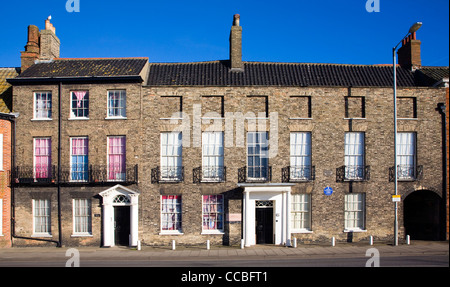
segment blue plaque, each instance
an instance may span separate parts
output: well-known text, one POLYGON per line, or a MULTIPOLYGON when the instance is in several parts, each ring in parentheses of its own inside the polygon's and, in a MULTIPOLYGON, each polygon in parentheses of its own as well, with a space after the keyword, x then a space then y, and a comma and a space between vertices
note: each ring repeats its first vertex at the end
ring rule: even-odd
POLYGON ((324 190, 324 194, 328 196, 332 195, 333 191, 334 190, 330 187, 326 187, 324 190))

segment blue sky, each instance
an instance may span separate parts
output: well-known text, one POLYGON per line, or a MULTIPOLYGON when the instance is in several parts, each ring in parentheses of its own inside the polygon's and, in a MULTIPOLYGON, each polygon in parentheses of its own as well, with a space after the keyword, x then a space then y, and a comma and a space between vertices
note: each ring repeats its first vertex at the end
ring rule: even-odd
POLYGON ((176 0, 164 1, 142 0, 80 0, 80 13, 70 13, 66 11, 66 0, 25 0, 19 1, 1 0, 0 9, 1 13, 2 41, 0 48, 0 67, 11 67, 20 66, 20 54, 26 43, 28 25, 33 24, 43 29, 45 20, 50 14, 61 44, 61 57, 69 58, 96 57, 149 57, 150 62, 186 62, 229 59, 229 34, 234 14, 240 14, 243 28, 243 61, 361 64, 390 64, 392 60, 391 50, 407 32, 414 22, 421 21, 423 25, 417 35, 422 42, 422 64, 430 66, 449 66, 449 0, 372 0, 380 2, 380 12, 367 13, 365 0, 258 0, 236 0, 182 1, 176 0))

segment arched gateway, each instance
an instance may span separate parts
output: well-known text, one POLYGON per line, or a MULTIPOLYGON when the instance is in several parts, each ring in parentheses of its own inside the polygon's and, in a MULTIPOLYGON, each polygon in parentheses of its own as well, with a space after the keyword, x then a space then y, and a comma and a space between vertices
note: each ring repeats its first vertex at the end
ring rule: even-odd
POLYGON ((434 192, 429 190, 418 190, 407 196, 404 201, 404 223, 406 235, 410 235, 412 240, 441 240, 442 222, 441 218, 442 206, 442 198, 434 192))

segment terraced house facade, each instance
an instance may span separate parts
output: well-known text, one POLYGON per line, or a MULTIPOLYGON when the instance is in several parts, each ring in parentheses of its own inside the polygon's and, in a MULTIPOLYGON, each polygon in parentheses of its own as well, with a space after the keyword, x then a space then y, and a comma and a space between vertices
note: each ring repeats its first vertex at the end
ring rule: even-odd
MULTIPOLYGON (((22 53, 23 69, 19 76, 8 81, 13 85, 13 108, 19 115, 16 122, 16 161, 12 172, 14 245, 112 246, 117 245, 167 245, 173 240, 186 245, 205 243, 235 245, 243 239, 246 246, 258 244, 290 244, 294 238, 303 243, 328 241, 333 236, 339 241, 360 241, 372 236, 377 240, 393 239, 394 206, 392 202, 394 165, 392 66, 242 62, 242 29, 237 15, 230 30, 230 60, 192 63, 151 63, 148 58, 87 59, 65 59, 59 57, 59 41, 51 24, 43 32, 31 25, 26 51, 22 53), (38 47, 36 38, 49 34, 50 44, 38 47), (51 59, 42 60, 42 49, 50 49, 51 59)), ((443 177, 443 144, 441 114, 437 110, 438 104, 445 102, 446 91, 438 82, 448 77, 448 67, 411 68, 417 59, 404 57, 398 68, 399 137, 398 146, 401 236, 438 240, 445 236, 445 197, 443 177)), ((416 39, 412 37, 404 45, 403 54, 416 39)))

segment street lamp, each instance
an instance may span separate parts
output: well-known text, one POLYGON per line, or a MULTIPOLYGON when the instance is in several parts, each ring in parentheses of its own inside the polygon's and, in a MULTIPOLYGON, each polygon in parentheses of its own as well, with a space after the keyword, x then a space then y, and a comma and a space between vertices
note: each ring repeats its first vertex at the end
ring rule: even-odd
MULTIPOLYGON (((393 61, 394 89, 394 147, 394 161, 395 191, 395 195, 398 196, 398 176, 397 155, 397 68, 396 66, 397 62, 396 55, 396 51, 398 47, 403 40, 411 34, 415 33, 422 26, 422 22, 416 22, 410 27, 409 31, 402 39, 393 49, 393 61)), ((398 203, 399 202, 395 201, 395 212, 394 235, 394 245, 398 247, 398 203)))

